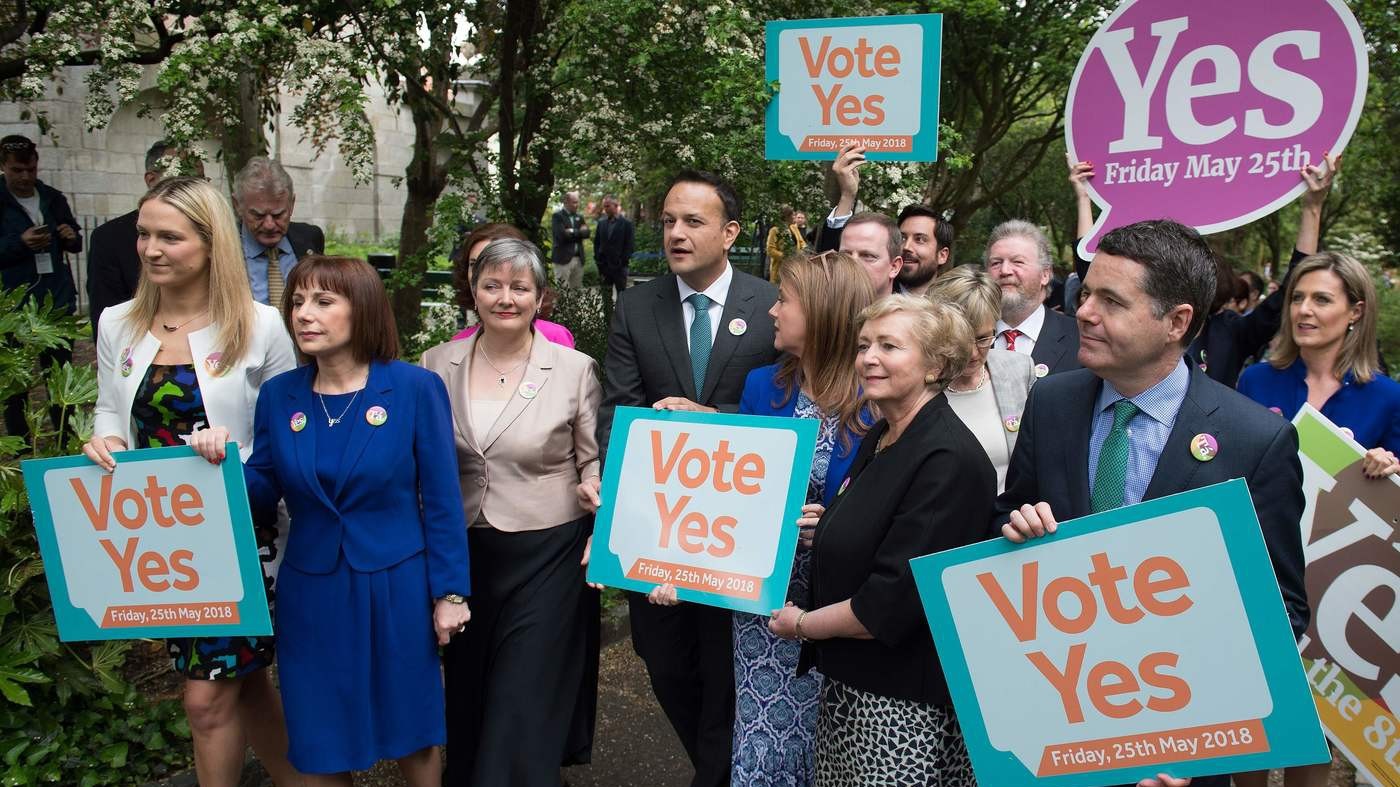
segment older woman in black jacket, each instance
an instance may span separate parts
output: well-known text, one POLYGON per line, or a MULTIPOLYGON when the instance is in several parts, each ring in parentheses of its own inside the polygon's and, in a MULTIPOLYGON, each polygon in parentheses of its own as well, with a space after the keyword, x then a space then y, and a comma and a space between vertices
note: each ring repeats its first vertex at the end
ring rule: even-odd
POLYGON ((997 475, 981 446, 950 406, 942 390, 964 371, 974 339, 970 327, 955 307, 909 296, 890 296, 860 314, 857 365, 864 392, 884 416, 864 439, 845 484, 818 524, 813 547, 811 593, 805 608, 790 604, 774 612, 770 627, 778 636, 806 640, 801 669, 817 667, 825 677, 817 734, 817 785, 930 784, 952 787, 977 784, 909 567, 910 558, 973 543, 985 537, 985 523, 992 517, 997 475))

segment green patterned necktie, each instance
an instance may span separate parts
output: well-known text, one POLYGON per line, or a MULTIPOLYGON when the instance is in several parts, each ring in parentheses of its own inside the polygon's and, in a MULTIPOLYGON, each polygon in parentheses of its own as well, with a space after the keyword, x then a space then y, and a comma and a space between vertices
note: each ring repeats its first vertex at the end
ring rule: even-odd
POLYGON ((1091 512, 1096 513, 1121 507, 1123 503, 1129 452, 1127 425, 1140 409, 1129 399, 1121 399, 1115 403, 1112 429, 1102 445, 1098 459, 1094 487, 1091 494, 1091 512))
POLYGON ((691 364, 697 399, 702 397, 706 373, 713 340, 710 317, 708 311, 711 299, 703 293, 694 293, 686 298, 686 302, 691 304, 694 310, 694 318, 689 331, 691 364))

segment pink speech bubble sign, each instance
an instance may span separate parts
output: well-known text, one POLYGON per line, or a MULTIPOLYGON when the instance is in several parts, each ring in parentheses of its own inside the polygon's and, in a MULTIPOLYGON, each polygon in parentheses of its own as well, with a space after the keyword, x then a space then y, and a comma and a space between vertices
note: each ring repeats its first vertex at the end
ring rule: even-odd
POLYGON ((1342 0, 1125 0, 1098 30, 1081 57, 1069 90, 1065 128, 1070 161, 1092 161, 1096 174, 1089 184, 1090 196, 1103 209, 1092 232, 1081 241, 1080 254, 1090 257, 1104 231, 1147 219, 1169 217, 1209 234, 1233 228, 1271 213, 1296 198, 1305 187, 1299 173, 1305 165, 1320 163, 1323 151, 1340 152, 1354 131, 1364 102, 1369 67, 1361 29, 1342 0))

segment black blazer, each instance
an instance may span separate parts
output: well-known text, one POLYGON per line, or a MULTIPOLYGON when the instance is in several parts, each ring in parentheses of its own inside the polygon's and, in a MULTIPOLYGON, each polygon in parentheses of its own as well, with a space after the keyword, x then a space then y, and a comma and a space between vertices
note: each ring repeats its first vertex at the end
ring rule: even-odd
POLYGON ((89 244, 87 276, 87 288, 92 331, 95 340, 100 314, 107 308, 126 301, 134 296, 140 276, 141 264, 136 250, 138 209, 100 224, 93 232, 89 244))
POLYGON ((605 216, 598 219, 594 236, 594 252, 599 271, 625 272, 635 245, 633 223, 620 213, 616 219, 610 220, 605 216))
POLYGON ((294 255, 298 260, 310 254, 324 254, 325 243, 323 230, 314 224, 290 221, 286 235, 293 249, 294 255))
MULTIPOLYGON (((1242 477, 1246 479, 1295 636, 1306 629, 1310 613, 1303 582, 1304 564, 1300 527, 1304 503, 1297 434, 1290 423, 1190 366, 1190 381, 1187 394, 1143 498, 1149 500, 1242 477), (1190 454, 1190 443, 1195 435, 1204 433, 1216 436, 1220 448, 1214 460, 1201 463, 1190 454)), ((1009 467, 1005 490, 997 502, 996 532, 1009 519, 1009 512, 1023 505, 1046 501, 1059 522, 1091 514, 1088 463, 1094 406, 1103 381, 1087 369, 1044 378, 1032 388, 1009 467)))
POLYGON ((835 498, 818 523, 812 553, 810 596, 804 608, 815 609, 850 599, 853 612, 875 639, 867 640, 840 638, 806 643, 799 672, 815 665, 824 675, 878 695, 946 706, 952 703, 908 562, 912 558, 974 543, 987 537, 979 518, 993 516, 997 474, 977 440, 940 393, 918 412, 898 441, 878 454, 875 449, 889 425, 881 419, 863 440, 848 475, 849 485, 835 498))
POLYGON ((576 213, 571 214, 562 208, 553 213, 551 217, 552 259, 553 265, 568 264, 573 256, 578 256, 583 263, 587 262, 582 241, 589 236, 589 226, 586 218, 576 213))
POLYGON ((1039 336, 1036 340, 1032 353, 1032 359, 1038 364, 1044 364, 1052 375, 1057 373, 1081 368, 1078 358, 1079 336, 1076 319, 1055 311, 1044 305, 1045 319, 1039 336))
POLYGON ((774 346, 773 320, 766 314, 776 300, 776 288, 770 283, 735 269, 708 364, 703 390, 695 391, 683 311, 676 276, 669 274, 622 291, 615 306, 604 364, 604 397, 598 420, 597 435, 601 453, 605 456, 616 406, 646 407, 665 397, 678 396, 728 412, 737 412, 746 377, 752 369, 773 363, 779 355, 774 346), (745 330, 737 337, 730 328, 736 318, 744 321, 745 330))

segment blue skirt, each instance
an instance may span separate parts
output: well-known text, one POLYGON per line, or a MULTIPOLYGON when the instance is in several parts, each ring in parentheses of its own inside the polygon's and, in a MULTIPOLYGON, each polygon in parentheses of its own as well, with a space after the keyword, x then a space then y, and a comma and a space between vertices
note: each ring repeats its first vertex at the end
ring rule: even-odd
POLYGON ((304 773, 327 774, 367 769, 381 759, 397 759, 445 741, 445 711, 438 652, 432 622, 432 608, 424 555, 420 553, 388 569, 363 574, 350 568, 342 557, 332 574, 306 574, 283 562, 279 577, 277 635, 280 684, 290 742, 288 759, 304 773))

